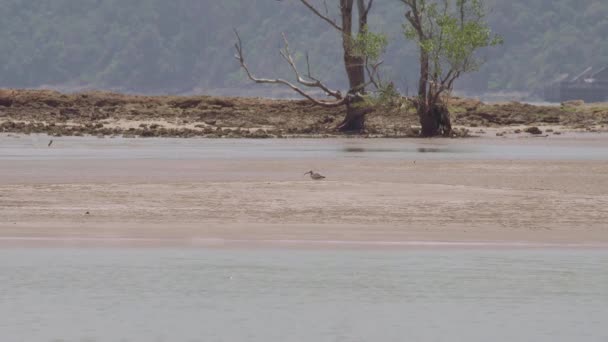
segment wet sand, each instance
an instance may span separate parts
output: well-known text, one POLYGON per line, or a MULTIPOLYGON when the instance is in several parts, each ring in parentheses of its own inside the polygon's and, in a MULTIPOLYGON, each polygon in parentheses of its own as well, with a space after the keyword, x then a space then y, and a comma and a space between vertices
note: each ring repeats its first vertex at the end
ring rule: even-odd
MULTIPOLYGON (((157 156, 122 158, 110 155, 95 159, 95 151, 103 151, 109 140, 85 140, 90 157, 1 156, 9 149, 6 138, 0 156, 0 246, 299 246, 394 247, 442 245, 467 246, 573 246, 608 247, 608 161, 599 159, 582 160, 564 159, 474 159, 453 158, 447 159, 411 158, 305 157, 198 158, 190 156, 164 159, 157 156), (315 182, 302 175, 311 168, 328 176, 325 181, 315 182)), ((163 142, 138 141, 139 149, 150 149, 163 142)), ((473 144, 485 144, 493 140, 476 140, 473 144)), ((593 140, 589 146, 597 147, 602 141, 593 140)), ((278 139, 277 144, 290 144, 278 139)), ((529 142, 514 142, 520 146, 529 142)))

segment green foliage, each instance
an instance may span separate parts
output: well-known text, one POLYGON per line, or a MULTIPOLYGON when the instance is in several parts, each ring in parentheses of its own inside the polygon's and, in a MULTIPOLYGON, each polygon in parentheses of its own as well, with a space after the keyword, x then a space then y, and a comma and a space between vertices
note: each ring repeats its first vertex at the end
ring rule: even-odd
POLYGON ((463 74, 477 70, 482 63, 475 55, 479 49, 491 46, 495 46, 502 43, 502 38, 493 34, 485 21, 485 15, 482 0, 418 0, 416 8, 419 12, 407 17, 411 18, 404 25, 404 31, 406 38, 415 41, 421 50, 429 58, 430 90, 435 93, 451 89, 452 82, 463 74), (420 18, 420 24, 415 18, 417 14, 420 18), (419 29, 416 25, 421 25, 419 29))
POLYGON ((388 44, 388 37, 384 34, 380 33, 376 33, 369 31, 368 27, 364 27, 362 31, 355 37, 351 43, 351 52, 355 55, 368 58, 372 62, 379 60, 381 56, 385 51, 388 44))
POLYGON ((498 45, 502 43, 502 38, 493 35, 490 29, 482 21, 471 21, 460 24, 458 18, 448 15, 443 15, 437 19, 439 29, 444 35, 436 40, 439 40, 436 45, 442 46, 442 50, 431 54, 439 59, 443 58, 451 68, 465 72, 474 71, 479 67, 480 63, 473 55, 478 49, 486 47, 498 45))
POLYGON ((402 96, 397 90, 393 82, 387 82, 389 83, 379 85, 378 89, 365 95, 363 103, 361 105, 364 107, 375 107, 373 108, 384 107, 393 108, 403 100, 402 96))

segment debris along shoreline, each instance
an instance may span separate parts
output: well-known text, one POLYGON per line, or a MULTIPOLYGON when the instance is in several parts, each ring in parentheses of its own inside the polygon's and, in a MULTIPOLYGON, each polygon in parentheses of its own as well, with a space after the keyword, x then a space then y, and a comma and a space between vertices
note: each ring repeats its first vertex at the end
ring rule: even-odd
MULTIPOLYGON (((327 108, 315 105, 305 100, 281 100, 261 98, 199 96, 144 96, 104 92, 64 93, 48 90, 26 90, 0 89, 0 132, 29 134, 34 133, 43 133, 55 136, 80 136, 85 135, 104 136, 148 137, 264 138, 301 137, 337 137, 345 135, 336 132, 335 128, 345 114, 343 108, 327 108)), ((594 131, 608 131, 608 103, 586 104, 579 101, 565 103, 560 106, 538 106, 514 102, 493 104, 486 104, 474 99, 451 98, 449 103, 454 125, 459 136, 465 136, 472 130, 487 127, 508 129, 517 126, 559 126, 567 130, 594 131)), ((400 103, 390 106, 380 107, 368 115, 364 137, 415 137, 419 135, 418 118, 414 109, 405 98, 400 103)))

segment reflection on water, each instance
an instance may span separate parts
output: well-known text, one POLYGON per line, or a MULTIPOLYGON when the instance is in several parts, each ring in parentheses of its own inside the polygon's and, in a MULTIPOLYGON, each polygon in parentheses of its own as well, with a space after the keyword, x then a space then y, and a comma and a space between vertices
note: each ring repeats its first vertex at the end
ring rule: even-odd
POLYGON ((344 152, 349 153, 360 153, 367 152, 369 151, 363 148, 357 147, 347 147, 343 149, 344 152))
POLYGON ((453 152, 447 149, 431 148, 419 148, 416 150, 420 153, 437 153, 442 152, 444 153, 453 152))
POLYGON ((324 159, 347 158, 378 158, 455 160, 464 159, 524 159, 545 160, 560 159, 583 160, 608 160, 608 149, 600 145, 591 145, 575 141, 565 144, 540 142, 536 139, 529 139, 525 141, 505 141, 454 139, 423 140, 419 139, 276 139, 262 140, 240 139, 182 139, 160 138, 130 139, 119 138, 113 139, 100 139, 88 137, 69 137, 55 138, 52 147, 48 147, 48 137, 35 135, 18 138, 12 138, 0 134, 0 160, 42 160, 65 159, 257 159, 279 158, 290 159, 320 158, 324 159))
POLYGON ((394 148, 393 149, 387 148, 374 148, 352 147, 349 146, 342 149, 343 152, 348 153, 397 153, 401 152, 410 153, 414 151, 421 153, 468 153, 472 152, 464 149, 459 150, 446 148, 428 147, 419 147, 415 149, 410 149, 404 148, 400 149, 394 148))
POLYGON ((489 341, 607 341, 608 335, 605 320, 608 315, 608 252, 596 250, 440 250, 366 251, 210 250, 34 249, 0 250, 0 327, 3 341, 211 341, 489 341))
POLYGON ((403 148, 373 148, 355 147, 349 146, 343 148, 341 152, 348 153, 368 153, 372 154, 375 153, 379 154, 384 153, 459 153, 464 154, 468 153, 472 153, 475 151, 472 149, 440 148, 434 147, 403 148))

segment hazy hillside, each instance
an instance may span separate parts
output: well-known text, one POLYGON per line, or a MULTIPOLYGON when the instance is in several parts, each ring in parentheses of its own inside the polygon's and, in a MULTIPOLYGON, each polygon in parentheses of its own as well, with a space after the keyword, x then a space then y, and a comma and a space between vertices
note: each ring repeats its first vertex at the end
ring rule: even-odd
MULTIPOLYGON (((243 88, 247 83, 233 58, 233 26, 239 29, 245 41, 248 62, 259 75, 288 75, 288 70, 281 62, 277 50, 281 46, 280 33, 286 32, 294 50, 301 52, 309 51, 316 72, 337 86, 344 83, 337 34, 312 15, 295 0, 138 0, 0 0, 0 87, 33 87, 48 85, 72 87, 85 86, 140 92, 169 93, 186 92, 196 88, 204 92, 226 93, 243 88)), ((533 90, 556 73, 575 72, 588 65, 608 63, 608 2, 604 0, 491 0, 488 4, 490 12, 489 21, 493 28, 505 38, 505 45, 483 53, 488 62, 482 70, 459 83, 460 88, 479 92, 490 90, 533 90)), ((391 39, 386 59, 387 74, 404 90, 413 89, 417 71, 415 50, 402 36, 403 7, 398 0, 377 0, 371 22, 376 29, 388 33, 391 39)))

